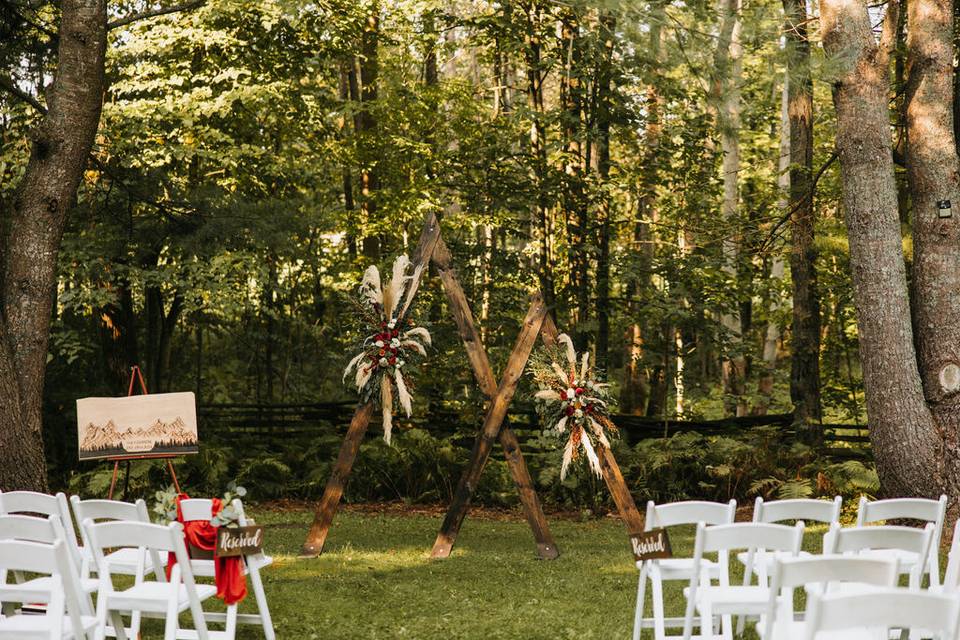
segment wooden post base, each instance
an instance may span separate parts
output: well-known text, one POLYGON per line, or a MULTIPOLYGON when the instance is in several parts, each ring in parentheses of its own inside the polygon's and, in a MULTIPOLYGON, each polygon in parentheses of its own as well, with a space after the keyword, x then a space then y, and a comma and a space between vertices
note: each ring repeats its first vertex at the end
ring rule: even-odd
POLYGON ((367 402, 356 410, 341 448, 332 473, 327 483, 323 497, 316 510, 314 520, 300 553, 301 558, 316 557, 322 553, 328 532, 334 518, 356 456, 372 416, 374 406, 373 402, 367 402))

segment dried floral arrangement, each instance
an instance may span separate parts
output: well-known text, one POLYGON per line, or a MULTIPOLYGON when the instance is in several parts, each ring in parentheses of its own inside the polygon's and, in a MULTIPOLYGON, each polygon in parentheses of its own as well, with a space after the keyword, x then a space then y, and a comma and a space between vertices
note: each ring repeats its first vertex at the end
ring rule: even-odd
POLYGON ((382 283, 380 273, 376 266, 369 267, 364 274, 357 296, 354 300, 360 318, 368 328, 368 334, 359 346, 360 352, 352 358, 344 371, 343 381, 353 372, 353 383, 363 402, 378 399, 383 418, 384 440, 389 444, 391 440, 394 405, 398 405, 409 418, 412 414, 411 384, 403 375, 404 367, 415 358, 426 356, 426 349, 431 343, 431 337, 427 329, 415 326, 410 316, 411 305, 417 290, 423 265, 414 268, 407 255, 401 255, 394 261, 390 280, 382 283))
POLYGON ((609 437, 617 435, 617 428, 610 419, 609 405, 611 400, 608 385, 598 380, 598 373, 589 361, 589 353, 585 352, 578 358, 571 338, 566 334, 557 336, 557 346, 544 348, 533 355, 530 361, 530 369, 536 384, 539 389, 535 394, 540 412, 549 431, 566 440, 561 470, 561 479, 565 478, 571 464, 581 458, 581 452, 586 458, 592 471, 598 476, 603 475, 597 450, 602 447, 610 448, 609 437))

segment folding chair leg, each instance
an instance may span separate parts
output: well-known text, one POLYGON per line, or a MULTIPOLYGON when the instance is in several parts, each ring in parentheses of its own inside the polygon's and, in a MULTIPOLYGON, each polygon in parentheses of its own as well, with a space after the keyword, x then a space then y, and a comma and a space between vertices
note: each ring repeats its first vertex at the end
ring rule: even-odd
POLYGON ((730 614, 726 614, 721 617, 721 627, 722 637, 726 640, 733 640, 733 630, 732 617, 730 614))
POLYGON ((179 619, 178 602, 172 598, 168 603, 165 618, 164 640, 176 640, 178 627, 179 627, 179 619))
POLYGON ((224 636, 227 640, 234 640, 236 635, 238 605, 236 604, 229 605, 227 609, 224 636))
POLYGON ((127 640, 127 637, 122 616, 119 611, 111 611, 110 614, 117 640, 127 640))
POLYGON ((644 562, 639 574, 639 579, 634 620, 634 624, 632 640, 640 640, 645 606, 645 589, 648 573, 646 561, 644 562))
POLYGON ((139 638, 140 632, 141 623, 142 615, 140 611, 134 611, 131 615, 130 636, 135 640, 139 638))
POLYGON ((276 640, 275 633, 261 577, 258 568, 250 569, 249 576, 254 593, 258 609, 261 619, 265 640, 276 640))
POLYGON ((655 570, 650 573, 652 578, 651 583, 652 599, 654 623, 655 640, 666 640, 665 619, 665 613, 663 597, 663 585, 659 570, 655 570))
MULTIPOLYGON (((700 638, 704 640, 708 638, 713 639, 716 635, 712 606, 708 599, 704 599, 700 612, 700 638)), ((696 610, 696 603, 691 603, 687 606, 696 610)), ((692 622, 693 616, 687 616, 692 622)), ((691 635, 693 625, 691 623, 691 635)))

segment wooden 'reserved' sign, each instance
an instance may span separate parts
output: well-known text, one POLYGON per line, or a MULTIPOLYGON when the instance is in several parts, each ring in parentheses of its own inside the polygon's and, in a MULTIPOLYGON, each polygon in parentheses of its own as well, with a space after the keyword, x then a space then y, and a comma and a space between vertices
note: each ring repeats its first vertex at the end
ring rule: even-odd
POLYGON ((672 552, 668 534, 665 528, 659 528, 644 532, 630 534, 631 547, 635 558, 638 562, 656 559, 672 558, 672 552))
POLYGON ((230 528, 221 526, 218 530, 217 541, 217 557, 229 557, 253 555, 261 553, 263 544, 263 527, 259 525, 230 528))

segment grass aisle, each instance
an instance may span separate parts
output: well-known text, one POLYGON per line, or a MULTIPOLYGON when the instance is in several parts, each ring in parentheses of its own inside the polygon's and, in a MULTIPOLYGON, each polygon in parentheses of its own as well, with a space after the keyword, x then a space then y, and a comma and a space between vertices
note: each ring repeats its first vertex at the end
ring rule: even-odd
MULTIPOLYGON (((267 591, 279 639, 381 639, 394 638, 441 639, 460 638, 589 639, 629 638, 632 621, 637 575, 622 524, 611 520, 582 522, 550 521, 562 557, 553 561, 535 560, 532 538, 526 524, 468 517, 451 558, 432 562, 427 555, 440 524, 440 517, 342 513, 337 516, 323 556, 309 561, 295 558, 312 517, 308 511, 260 512, 257 521, 267 525, 266 544, 276 563, 265 571, 267 591)), ((678 551, 689 552, 690 539, 672 540, 678 551)), ((242 639, 263 637, 255 631, 241 627, 242 639)))

